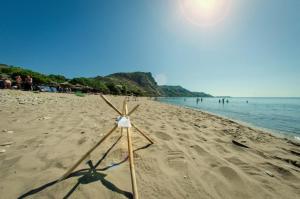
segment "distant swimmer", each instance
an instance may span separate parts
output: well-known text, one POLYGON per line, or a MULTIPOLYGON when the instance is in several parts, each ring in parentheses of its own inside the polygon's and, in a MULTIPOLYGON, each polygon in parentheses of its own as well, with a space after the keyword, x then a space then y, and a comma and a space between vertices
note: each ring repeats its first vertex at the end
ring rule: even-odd
POLYGON ((226 103, 229 103, 229 100, 227 98, 226 103))
POLYGON ((245 102, 248 103, 248 100, 245 102))

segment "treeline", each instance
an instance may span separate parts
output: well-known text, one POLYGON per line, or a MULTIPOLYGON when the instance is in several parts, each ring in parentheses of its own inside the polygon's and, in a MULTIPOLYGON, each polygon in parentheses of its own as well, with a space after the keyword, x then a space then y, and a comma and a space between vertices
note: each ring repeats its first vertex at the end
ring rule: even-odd
POLYGON ((19 67, 10 66, 6 66, 2 64, 0 68, 0 75, 5 77, 6 76, 13 80, 14 80, 16 76, 21 76, 23 80, 27 76, 31 76, 35 85, 48 85, 53 86, 58 85, 62 83, 69 83, 70 87, 75 86, 81 86, 90 89, 85 89, 96 92, 101 92, 106 94, 125 95, 134 95, 141 96, 148 95, 143 90, 134 85, 127 85, 130 83, 116 80, 116 79, 108 77, 100 77, 90 78, 82 77, 69 79, 62 75, 55 75, 53 74, 47 75, 37 72, 19 67))
POLYGON ((16 76, 20 76, 23 78, 24 78, 29 75, 30 76, 33 78, 36 84, 48 84, 52 82, 62 83, 63 82, 67 81, 69 80, 65 77, 61 75, 56 75, 50 74, 52 75, 46 75, 36 72, 18 67, 2 67, 4 68, 0 68, 0 73, 1 71, 3 77, 3 75, 7 75, 11 77, 11 79, 15 79, 16 76))

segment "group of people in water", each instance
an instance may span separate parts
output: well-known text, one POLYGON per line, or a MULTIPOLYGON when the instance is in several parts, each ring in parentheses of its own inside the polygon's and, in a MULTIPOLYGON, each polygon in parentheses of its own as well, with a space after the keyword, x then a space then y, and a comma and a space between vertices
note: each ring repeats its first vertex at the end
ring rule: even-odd
MULTIPOLYGON (((221 101, 223 105, 225 102, 225 98, 223 98, 221 99, 223 100, 219 99, 219 103, 221 103, 221 101)), ((229 101, 230 100, 226 99, 226 103, 229 103, 229 101)))
POLYGON ((29 76, 29 75, 24 78, 24 81, 21 76, 17 75, 18 76, 15 76, 14 80, 7 78, 0 77, 0 88, 5 89, 12 89, 10 88, 18 89, 29 90, 33 90, 33 80, 31 76, 29 76))
MULTIPOLYGON (((221 98, 223 99, 219 99, 219 103, 225 104, 223 103, 226 103, 224 102, 229 103, 229 101, 227 98, 225 102, 225 98, 221 98)), ((199 101, 203 102, 203 98, 198 99, 200 98, 196 98, 196 102, 198 105, 199 101)), ((186 99, 183 100, 186 101, 186 99)), ((248 102, 247 101, 247 103, 248 103, 248 102)))
MULTIPOLYGON (((229 100, 224 98, 223 98, 218 100, 219 104, 222 104, 220 103, 224 104, 226 103, 224 102, 229 103, 229 100)), ((196 98, 196 104, 200 103, 199 102, 199 101, 203 102, 203 98, 198 99, 200 98, 196 98)), ((186 98, 184 98, 184 101, 186 101, 186 98)), ((247 103, 249 103, 247 99, 246 102, 247 103)))
POLYGON ((199 98, 201 99, 197 98, 196 101, 197 105, 198 104, 200 100, 202 103, 203 99, 204 98, 199 98))
MULTIPOLYGON (((225 98, 221 98, 223 99, 219 99, 219 103, 225 104, 223 103, 226 103, 224 102, 229 103, 229 101, 227 98, 225 101, 225 98)), ((203 102, 203 98, 196 98, 196 104, 200 103, 199 102, 199 101, 202 102, 203 102)), ((184 98, 184 101, 186 101, 186 98, 184 98)), ((247 102, 248 104, 248 101, 247 102)))

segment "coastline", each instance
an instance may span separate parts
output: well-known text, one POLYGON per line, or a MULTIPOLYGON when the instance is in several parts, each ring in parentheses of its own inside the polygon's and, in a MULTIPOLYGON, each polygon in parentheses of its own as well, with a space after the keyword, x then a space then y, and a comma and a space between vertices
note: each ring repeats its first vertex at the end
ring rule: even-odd
POLYGON ((204 110, 200 108, 197 108, 199 109, 193 107, 187 106, 178 105, 165 102, 157 101, 164 104, 172 105, 170 106, 180 107, 191 110, 200 112, 201 113, 209 114, 210 115, 214 117, 218 117, 218 118, 230 121, 242 126, 244 126, 252 129, 255 131, 260 131, 263 133, 265 133, 276 137, 280 139, 286 139, 293 140, 293 139, 297 141, 297 140, 294 135, 293 137, 290 136, 286 136, 286 134, 281 132, 270 129, 265 128, 257 126, 256 126, 253 124, 249 123, 239 120, 235 119, 222 115, 204 110))
MULTIPOLYGON (((295 133, 291 133, 283 131, 267 128, 261 127, 249 122, 244 121, 237 119, 231 118, 228 116, 223 115, 205 110, 204 110, 200 108, 196 108, 191 106, 181 105, 173 103, 170 103, 157 100, 162 103, 163 103, 180 107, 182 107, 193 110, 198 111, 220 117, 224 119, 230 120, 245 126, 267 133, 271 134, 280 138, 284 138, 293 140, 300 141, 300 135, 299 135, 295 133)), ((298 99, 300 97, 294 97, 298 99)), ((252 97, 255 98, 260 98, 258 97, 252 97)), ((264 96, 263 98, 265 98, 264 96)))
MULTIPOLYGON (((133 130, 133 143, 138 187, 142 198, 164 198, 168 199, 179 198, 230 199, 249 198, 296 198, 300 195, 299 184, 300 175, 299 146, 271 134, 216 115, 197 110, 150 100, 142 97, 129 100, 129 109, 140 103, 140 107, 130 118, 156 142, 149 147, 146 140, 133 130), (234 144, 233 140, 247 146, 247 148, 234 144)), ((74 198, 94 198, 100 195, 105 199, 114 198, 127 198, 131 191, 129 166, 126 160, 127 154, 126 135, 121 136, 119 129, 89 157, 95 164, 100 158, 99 173, 95 179, 87 179, 83 171, 59 183, 54 182, 111 128, 117 116, 115 112, 102 101, 99 95, 88 95, 80 97, 73 94, 53 93, 39 93, 5 90, 0 90, 0 142, 9 144, 0 148, 7 150, 0 154, 0 195, 5 198, 16 198, 22 196, 33 198, 62 198, 68 195, 74 198)), ((123 96, 106 96, 118 107, 122 107, 123 96)), ((88 169, 87 165, 82 163, 77 170, 88 169)))

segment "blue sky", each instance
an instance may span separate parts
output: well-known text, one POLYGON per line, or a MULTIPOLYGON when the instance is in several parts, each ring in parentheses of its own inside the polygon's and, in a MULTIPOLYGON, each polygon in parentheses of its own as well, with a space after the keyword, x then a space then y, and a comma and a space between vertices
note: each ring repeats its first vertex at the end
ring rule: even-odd
MULTIPOLYGON (((180 85, 193 91, 203 91, 215 95, 248 96, 300 96, 300 1, 294 0, 231 0, 227 14, 219 22, 208 25, 194 23, 189 19, 189 10, 182 9, 182 0, 106 0, 0 0, 0 63, 22 66, 45 73, 63 74, 68 77, 105 75, 116 72, 149 71, 162 83, 173 85, 180 85)), ((210 1, 208 0, 192 0, 196 1, 210 1)))

